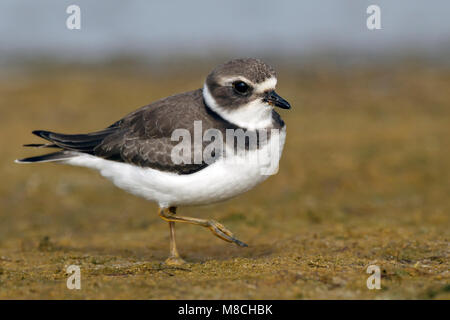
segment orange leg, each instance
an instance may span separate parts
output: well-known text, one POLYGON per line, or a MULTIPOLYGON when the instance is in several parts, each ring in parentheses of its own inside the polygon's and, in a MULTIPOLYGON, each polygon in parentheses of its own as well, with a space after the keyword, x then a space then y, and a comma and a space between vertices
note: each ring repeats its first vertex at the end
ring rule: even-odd
POLYGON ((164 220, 169 222, 170 230, 170 255, 166 262, 166 263, 171 264, 180 264, 184 262, 179 255, 176 247, 175 238, 175 222, 181 222, 193 224, 201 226, 208 228, 212 231, 214 235, 228 242, 232 242, 238 245, 243 247, 247 247, 247 245, 234 237, 231 231, 230 231, 221 224, 213 220, 210 220, 179 216, 176 215, 176 207, 172 207, 168 208, 159 208, 159 216, 164 220))

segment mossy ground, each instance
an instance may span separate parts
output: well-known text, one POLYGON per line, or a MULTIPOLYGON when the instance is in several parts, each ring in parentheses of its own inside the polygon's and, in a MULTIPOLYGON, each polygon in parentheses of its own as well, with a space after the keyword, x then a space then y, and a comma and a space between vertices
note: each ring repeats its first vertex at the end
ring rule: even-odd
POLYGON ((178 247, 187 264, 177 269, 162 264, 168 253, 168 225, 157 216, 157 206, 117 189, 97 173, 86 169, 52 164, 26 165, 13 164, 14 159, 39 153, 21 148, 22 143, 40 142, 29 133, 33 129, 48 129, 66 133, 88 132, 106 127, 135 108, 167 95, 200 87, 206 71, 184 66, 189 72, 165 75, 144 68, 137 72, 114 68, 72 68, 40 70, 0 78, 0 147, 2 151, 0 162, 0 298, 7 299, 68 299, 243 299, 411 299, 450 299, 449 270, 450 158, 450 70, 413 64, 393 67, 353 68, 345 70, 315 67, 297 70, 279 69, 279 94, 291 102, 293 110, 280 112, 288 125, 288 136, 279 173, 248 193, 228 202, 204 207, 179 209, 180 214, 218 220, 235 233, 239 239, 249 244, 249 248, 238 248, 215 237, 207 230, 196 226, 177 224, 178 247), (66 267, 72 264, 81 266, 82 290, 66 289, 66 267), (382 269, 381 290, 368 290, 366 268, 374 263, 382 269))

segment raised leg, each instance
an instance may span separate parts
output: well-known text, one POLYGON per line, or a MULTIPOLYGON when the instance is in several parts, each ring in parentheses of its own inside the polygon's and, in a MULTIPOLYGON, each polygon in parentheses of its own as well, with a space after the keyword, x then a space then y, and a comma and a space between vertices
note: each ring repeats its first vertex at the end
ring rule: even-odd
POLYGON ((179 216, 176 215, 176 208, 171 207, 169 208, 160 208, 159 212, 159 216, 164 220, 169 222, 181 222, 193 224, 201 226, 208 228, 212 231, 214 235, 228 242, 232 242, 238 245, 243 247, 247 247, 247 245, 234 237, 231 231, 230 231, 221 224, 213 220, 210 220, 179 216))

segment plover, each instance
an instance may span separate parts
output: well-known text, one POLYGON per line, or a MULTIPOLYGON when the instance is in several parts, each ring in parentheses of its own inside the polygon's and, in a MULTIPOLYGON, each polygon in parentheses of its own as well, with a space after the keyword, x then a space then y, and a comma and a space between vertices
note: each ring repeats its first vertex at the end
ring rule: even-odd
MULTIPOLYGON (((215 68, 207 77, 202 89, 174 95, 154 102, 135 111, 103 130, 85 134, 62 134, 38 129, 32 133, 51 142, 44 144, 29 144, 24 146, 44 148, 58 148, 57 152, 16 160, 19 163, 54 162, 97 169, 102 175, 112 181, 116 186, 133 194, 155 202, 159 205, 159 216, 170 224, 170 254, 165 263, 172 264, 184 263, 177 250, 175 239, 175 222, 185 222, 209 228, 217 237, 240 246, 248 246, 239 240, 226 228, 216 221, 176 215, 177 206, 209 204, 231 198, 249 190, 266 179, 269 175, 261 174, 261 164, 254 161, 229 161, 241 156, 232 152, 230 157, 225 157, 223 152, 212 152, 209 158, 198 161, 174 161, 174 149, 180 142, 173 139, 174 130, 182 129, 193 137, 198 134, 194 125, 201 123, 201 138, 210 128, 222 132, 224 138, 229 130, 240 130, 246 133, 267 130, 279 130, 278 145, 280 149, 278 153, 266 152, 273 135, 269 135, 265 142, 257 135, 257 146, 252 149, 246 139, 245 150, 251 153, 264 153, 278 165, 284 143, 286 132, 286 125, 273 107, 289 109, 290 104, 274 92, 277 81, 276 72, 270 66, 258 59, 249 58, 231 60, 215 68)), ((195 158, 197 154, 194 150, 188 160, 195 158)), ((202 149, 208 143, 201 142, 202 149)))

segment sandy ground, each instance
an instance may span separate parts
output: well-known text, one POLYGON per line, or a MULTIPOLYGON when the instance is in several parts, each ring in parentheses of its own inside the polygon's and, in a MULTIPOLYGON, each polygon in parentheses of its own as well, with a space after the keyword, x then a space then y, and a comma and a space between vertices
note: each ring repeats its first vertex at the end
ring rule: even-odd
POLYGON ((119 68, 81 68, 41 69, 0 78, 0 147, 2 151, 0 159, 0 298, 157 299, 449 299, 450 133, 450 70, 411 64, 394 67, 357 68, 341 70, 319 67, 295 70, 279 70, 278 92, 294 105, 291 111, 280 111, 288 125, 288 136, 279 173, 248 193, 225 203, 200 208, 179 208, 179 214, 219 220, 247 244, 249 248, 238 248, 215 237, 205 228, 177 224, 178 247, 187 264, 178 269, 162 264, 168 253, 169 241, 168 225, 157 216, 157 206, 119 190, 97 173, 86 169, 52 164, 16 165, 14 159, 39 153, 20 147, 24 143, 40 142, 29 133, 33 129, 46 129, 69 133, 88 132, 103 128, 138 107, 170 94, 198 88, 202 85, 205 70, 196 71, 192 66, 180 66, 181 74, 152 73, 152 69, 126 70, 119 68), (68 290, 66 267, 75 264, 81 267, 81 290, 68 290), (381 271, 381 290, 369 290, 366 285, 368 265, 378 265, 381 271))

